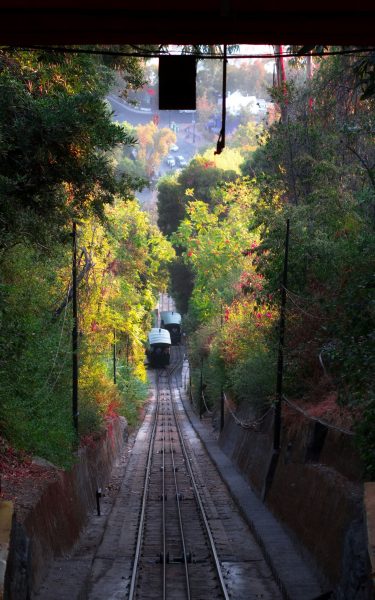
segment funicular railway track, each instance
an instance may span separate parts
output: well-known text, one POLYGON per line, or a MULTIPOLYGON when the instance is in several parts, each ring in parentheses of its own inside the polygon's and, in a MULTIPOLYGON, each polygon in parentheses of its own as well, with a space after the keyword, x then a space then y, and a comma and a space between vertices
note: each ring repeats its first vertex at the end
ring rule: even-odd
POLYGON ((173 346, 172 351, 172 363, 168 368, 150 371, 150 402, 146 405, 144 419, 130 448, 122 481, 102 532, 97 531, 97 521, 82 542, 76 557, 71 562, 68 579, 56 587, 56 581, 61 581, 61 563, 57 564, 49 584, 38 598, 45 600, 100 600, 104 598, 123 600, 221 600, 273 600, 290 599, 279 588, 258 544, 235 504, 230 493, 186 414, 184 404, 186 400, 181 387, 181 366, 184 348, 173 346), (96 543, 96 534, 100 534, 100 542, 96 543))
POLYGON ((149 446, 135 552, 128 596, 129 600, 161 598, 165 600, 189 600, 230 598, 215 542, 200 492, 180 425, 174 396, 177 392, 173 385, 174 372, 182 363, 182 348, 174 348, 172 364, 168 368, 158 371, 156 377, 156 404, 149 446))

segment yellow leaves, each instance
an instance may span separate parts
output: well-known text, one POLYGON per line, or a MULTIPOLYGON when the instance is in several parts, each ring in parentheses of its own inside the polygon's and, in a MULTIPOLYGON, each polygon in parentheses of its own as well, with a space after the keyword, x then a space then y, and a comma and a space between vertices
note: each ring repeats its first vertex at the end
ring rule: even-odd
POLYGON ((168 153, 171 146, 176 140, 176 135, 168 128, 159 128, 154 122, 150 122, 144 125, 140 125, 136 128, 139 142, 138 158, 143 164, 149 176, 158 168, 162 160, 168 153))
MULTIPOLYGON (((78 257, 79 291, 80 363, 80 397, 86 421, 97 427, 101 424, 98 415, 103 415, 120 400, 118 391, 111 378, 111 364, 115 329, 119 360, 126 357, 133 376, 143 381, 147 380, 144 362, 144 343, 151 325, 151 312, 155 305, 159 289, 166 285, 167 277, 165 264, 176 254, 170 243, 150 221, 148 215, 142 211, 137 201, 124 202, 117 198, 114 204, 106 207, 106 219, 103 225, 95 216, 81 221, 78 227, 78 257), (84 271, 89 258, 92 267, 84 271)), ((69 248, 66 252, 53 292, 59 304, 71 285, 71 252, 69 248)), ((74 200, 73 189, 66 184, 65 191, 74 200)))
POLYGON ((194 189, 192 188, 187 188, 185 191, 185 195, 189 197, 194 197, 194 189))
POLYGON ((241 175, 240 166, 243 161, 243 156, 239 149, 225 148, 224 152, 219 155, 214 154, 215 150, 212 148, 208 150, 203 154, 204 158, 211 162, 214 167, 226 170, 232 170, 241 175))
POLYGON ((68 150, 69 148, 69 153, 75 158, 77 159, 82 158, 85 154, 84 149, 80 146, 76 144, 70 144, 68 150))
POLYGON ((64 181, 62 185, 66 193, 67 199, 67 204, 69 204, 73 203, 74 199, 74 188, 72 184, 64 181))

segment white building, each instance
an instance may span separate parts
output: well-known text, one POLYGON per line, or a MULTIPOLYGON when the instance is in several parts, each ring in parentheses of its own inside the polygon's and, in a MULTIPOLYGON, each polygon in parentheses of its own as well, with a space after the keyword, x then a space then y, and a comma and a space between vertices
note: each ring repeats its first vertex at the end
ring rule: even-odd
MULTIPOLYGON (((272 103, 268 102, 263 99, 257 98, 254 96, 244 96, 238 90, 232 93, 228 92, 226 103, 227 113, 234 115, 238 115, 243 108, 247 108, 251 114, 257 115, 261 114, 265 114, 272 103)), ((219 104, 222 105, 222 100, 219 98, 219 104)))

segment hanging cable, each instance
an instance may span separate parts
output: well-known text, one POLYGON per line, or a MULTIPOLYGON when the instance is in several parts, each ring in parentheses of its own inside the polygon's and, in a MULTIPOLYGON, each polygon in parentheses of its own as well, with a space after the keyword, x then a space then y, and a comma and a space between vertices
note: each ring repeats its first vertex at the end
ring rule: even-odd
POLYGON ((290 400, 283 394, 283 399, 286 404, 297 412, 301 413, 304 417, 312 421, 317 422, 326 427, 340 432, 346 435, 353 436, 355 435, 355 433, 345 428, 340 427, 332 424, 323 419, 310 415, 307 411, 303 409, 295 403, 290 400))
POLYGON ((237 417, 232 409, 227 397, 224 392, 224 400, 227 407, 235 423, 244 429, 257 429, 262 423, 269 414, 274 410, 274 405, 270 406, 262 416, 256 419, 249 421, 243 421, 237 417))
MULTIPOLYGON (((45 51, 53 53, 82 54, 131 57, 140 58, 158 58, 159 56, 180 55, 181 53, 172 52, 160 50, 154 52, 142 50, 138 52, 131 52, 116 50, 97 49, 67 46, 57 46, 35 45, 22 46, 18 45, 8 45, 2 47, 3 50, 36 51, 45 51)), ((332 51, 314 52, 314 51, 302 53, 298 52, 284 52, 281 54, 270 53, 250 54, 232 54, 226 59, 267 59, 271 60, 278 57, 291 58, 295 57, 300 58, 305 56, 320 57, 342 55, 359 55, 369 53, 375 51, 375 47, 360 48, 346 49, 332 51)), ((216 54, 206 54, 194 51, 192 52, 185 52, 184 55, 189 55, 194 56, 198 59, 213 59, 215 60, 222 59, 222 55, 216 54)))
POLYGON ((222 98, 222 122, 221 129, 217 143, 217 147, 214 153, 215 155, 219 155, 225 147, 225 136, 226 114, 226 97, 227 89, 226 91, 227 81, 227 46, 228 45, 224 44, 223 63, 223 75, 222 98))

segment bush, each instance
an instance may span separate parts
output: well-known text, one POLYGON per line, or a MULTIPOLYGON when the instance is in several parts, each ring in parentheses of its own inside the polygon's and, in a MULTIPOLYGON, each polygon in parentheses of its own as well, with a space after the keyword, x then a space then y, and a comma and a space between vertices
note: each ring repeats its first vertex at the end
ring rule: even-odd
POLYGON ((230 385, 236 399, 254 407, 255 412, 261 409, 269 402, 270 398, 275 395, 276 383, 276 362, 274 357, 267 351, 260 351, 259 348, 257 354, 249 354, 245 361, 238 362, 234 364, 228 374, 230 385))
POLYGON ((137 425, 140 408, 148 397, 148 384, 137 377, 134 373, 131 365, 119 363, 117 378, 117 385, 120 396, 120 401, 118 409, 119 413, 126 418, 129 425, 133 426, 137 425))
POLYGON ((53 318, 53 307, 56 278, 48 271, 58 264, 58 258, 41 258, 35 250, 19 245, 7 253, 7 260, 3 262, 1 271, 3 284, 1 288, 0 303, 1 330, 0 337, 0 356, 1 423, 4 434, 14 447, 46 458, 58 466, 66 467, 72 463, 72 450, 75 437, 72 419, 71 366, 71 322, 68 311, 63 311, 59 318, 53 318))

